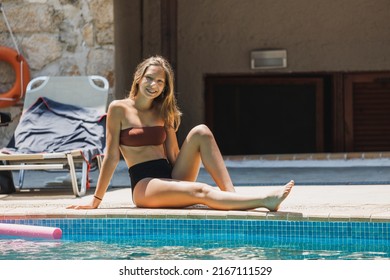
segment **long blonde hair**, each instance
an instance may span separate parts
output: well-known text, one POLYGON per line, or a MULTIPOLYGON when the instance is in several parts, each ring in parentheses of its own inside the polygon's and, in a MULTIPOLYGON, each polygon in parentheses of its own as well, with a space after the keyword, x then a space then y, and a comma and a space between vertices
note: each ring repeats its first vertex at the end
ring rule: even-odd
POLYGON ((138 65, 135 72, 133 81, 129 96, 129 98, 134 98, 138 94, 139 88, 139 83, 144 75, 146 71, 149 66, 160 66, 164 70, 165 74, 165 84, 164 89, 161 95, 153 101, 156 105, 160 107, 160 114, 164 121, 166 127, 172 127, 177 131, 181 121, 181 117, 182 113, 178 107, 176 98, 174 92, 174 73, 172 68, 168 61, 164 58, 160 56, 153 56, 146 59, 138 65))

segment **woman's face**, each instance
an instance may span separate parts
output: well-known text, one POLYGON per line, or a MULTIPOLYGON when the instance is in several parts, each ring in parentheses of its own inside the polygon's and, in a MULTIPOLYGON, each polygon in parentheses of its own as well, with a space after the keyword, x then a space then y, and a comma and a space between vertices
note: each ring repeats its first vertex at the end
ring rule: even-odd
POLYGON ((154 99, 161 95, 164 89, 165 85, 165 73, 162 67, 158 66, 149 66, 146 71, 144 75, 141 79, 139 83, 139 93, 148 98, 149 99, 154 99))

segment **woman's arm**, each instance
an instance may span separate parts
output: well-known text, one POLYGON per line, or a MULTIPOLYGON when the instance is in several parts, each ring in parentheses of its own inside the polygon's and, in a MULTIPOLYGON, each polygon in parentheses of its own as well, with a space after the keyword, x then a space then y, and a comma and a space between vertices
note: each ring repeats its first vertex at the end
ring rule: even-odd
POLYGON ((170 128, 168 129, 166 129, 167 134, 167 138, 165 142, 165 146, 166 154, 168 160, 172 166, 174 166, 178 155, 179 153, 179 148, 176 133, 174 129, 170 128))
POLYGON ((117 165, 120 159, 119 141, 119 137, 121 126, 121 121, 123 114, 122 108, 115 101, 110 104, 107 115, 106 124, 106 149, 98 180, 97 185, 94 196, 90 204, 86 205, 72 205, 66 208, 83 209, 94 209, 98 207, 103 197, 106 192, 117 165))

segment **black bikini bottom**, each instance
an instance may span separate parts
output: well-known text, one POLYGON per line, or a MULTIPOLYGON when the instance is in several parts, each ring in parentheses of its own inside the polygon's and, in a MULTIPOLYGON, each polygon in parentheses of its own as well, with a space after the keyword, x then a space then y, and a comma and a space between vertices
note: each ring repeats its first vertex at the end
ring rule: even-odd
POLYGON ((167 159, 159 159, 155 160, 148 161, 131 166, 128 170, 131 182, 131 187, 133 192, 135 187, 139 181, 145 178, 167 178, 171 179, 172 167, 167 159))

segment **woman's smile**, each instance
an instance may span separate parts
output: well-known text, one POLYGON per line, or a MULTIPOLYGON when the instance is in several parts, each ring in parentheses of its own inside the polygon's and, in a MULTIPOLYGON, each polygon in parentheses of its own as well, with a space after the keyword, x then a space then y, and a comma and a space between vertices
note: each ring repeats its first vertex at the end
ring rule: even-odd
POLYGON ((146 88, 146 91, 151 94, 155 94, 159 91, 155 90, 154 90, 146 88))

